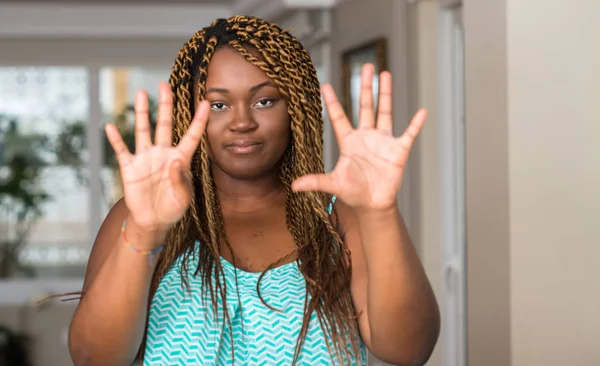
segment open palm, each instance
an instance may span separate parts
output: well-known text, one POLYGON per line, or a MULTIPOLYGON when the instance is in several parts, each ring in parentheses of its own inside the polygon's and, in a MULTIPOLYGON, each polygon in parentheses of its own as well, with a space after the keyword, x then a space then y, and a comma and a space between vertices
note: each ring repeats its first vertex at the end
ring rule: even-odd
POLYGON ((350 206, 367 209, 384 209, 392 207, 396 204, 396 195, 402 183, 403 174, 410 150, 425 121, 427 111, 421 110, 417 113, 404 133, 399 138, 392 135, 392 81, 390 72, 384 72, 380 74, 379 106, 376 120, 372 92, 373 66, 368 64, 363 67, 361 85, 359 128, 353 128, 330 85, 323 85, 323 95, 340 149, 340 158, 331 173, 304 176, 297 179, 293 184, 294 191, 320 191, 336 195, 350 206))
POLYGON ((209 110, 208 103, 202 102, 186 133, 177 146, 172 146, 172 131, 173 99, 169 84, 161 83, 159 93, 159 108, 154 145, 151 140, 148 113, 148 101, 146 93, 141 91, 136 94, 135 109, 135 155, 130 152, 114 124, 107 124, 106 131, 109 140, 115 152, 120 169, 124 192, 124 199, 131 216, 140 227, 149 230, 164 230, 180 220, 190 205, 191 197, 190 179, 188 174, 192 158, 202 137, 206 124, 209 110))

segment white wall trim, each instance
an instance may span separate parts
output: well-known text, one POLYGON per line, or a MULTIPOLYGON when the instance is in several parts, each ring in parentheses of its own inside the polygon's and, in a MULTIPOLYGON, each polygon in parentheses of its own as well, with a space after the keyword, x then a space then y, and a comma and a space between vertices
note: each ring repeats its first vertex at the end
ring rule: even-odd
POLYGON ((19 37, 33 37, 37 38, 60 37, 123 37, 163 38, 170 37, 181 37, 186 40, 192 34, 203 27, 208 25, 217 18, 231 16, 231 9, 225 5, 208 4, 204 5, 182 4, 156 4, 140 6, 128 5, 36 4, 7 4, 0 6, 0 38, 19 37))
POLYGON ((465 141, 464 47, 462 29, 462 24, 457 26, 461 9, 454 6, 440 8, 439 25, 439 108, 440 158, 441 238, 443 274, 443 318, 445 322, 442 338, 443 366, 465 366, 467 361, 466 308, 466 238, 465 153, 464 149, 465 141))

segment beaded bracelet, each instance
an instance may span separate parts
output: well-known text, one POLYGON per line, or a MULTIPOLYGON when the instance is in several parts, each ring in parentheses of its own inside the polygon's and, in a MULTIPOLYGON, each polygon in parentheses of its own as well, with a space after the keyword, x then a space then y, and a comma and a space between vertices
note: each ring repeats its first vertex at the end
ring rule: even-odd
POLYGON ((121 231, 124 244, 125 244, 132 250, 136 253, 142 255, 148 255, 149 257, 149 261, 152 265, 152 261, 153 257, 161 252, 163 248, 163 244, 158 247, 152 250, 141 250, 135 247, 131 244, 128 241, 126 235, 125 229, 126 225, 126 221, 124 220, 122 224, 121 231))

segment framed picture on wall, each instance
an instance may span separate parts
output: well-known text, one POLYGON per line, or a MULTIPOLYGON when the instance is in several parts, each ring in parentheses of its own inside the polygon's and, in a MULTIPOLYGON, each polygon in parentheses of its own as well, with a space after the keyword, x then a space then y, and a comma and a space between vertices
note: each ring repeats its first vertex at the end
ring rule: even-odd
POLYGON ((386 38, 379 38, 343 52, 342 57, 342 72, 343 92, 342 103, 348 117, 355 127, 358 123, 360 105, 361 75, 362 66, 367 63, 373 63, 375 70, 373 84, 374 106, 377 112, 379 83, 379 73, 387 69, 387 63, 386 38))

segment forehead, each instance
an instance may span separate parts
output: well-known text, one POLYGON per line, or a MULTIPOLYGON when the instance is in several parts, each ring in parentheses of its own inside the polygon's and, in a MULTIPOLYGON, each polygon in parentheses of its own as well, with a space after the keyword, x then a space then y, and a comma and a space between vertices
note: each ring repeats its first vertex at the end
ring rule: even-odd
MULTIPOLYGON (((234 89, 236 86, 245 88, 248 86, 254 86, 270 79, 261 69, 247 61, 239 52, 229 47, 223 47, 216 50, 212 57, 207 70, 208 73, 206 83, 208 87, 220 87, 230 89, 234 89)), ((246 47, 249 53, 258 58, 262 58, 257 50, 250 47, 246 47)))

